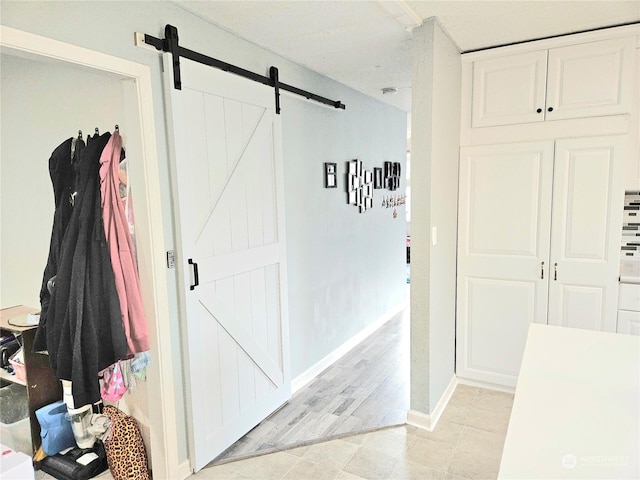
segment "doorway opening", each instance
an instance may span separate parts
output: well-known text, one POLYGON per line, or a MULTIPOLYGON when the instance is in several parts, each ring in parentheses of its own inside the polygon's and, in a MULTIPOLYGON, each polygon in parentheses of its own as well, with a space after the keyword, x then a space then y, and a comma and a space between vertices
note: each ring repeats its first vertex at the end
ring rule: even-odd
POLYGON ((212 463, 216 464, 310 444, 406 423, 409 406, 409 359, 410 312, 407 306, 294 395, 290 401, 271 415, 234 444, 212 463))
MULTIPOLYGON (((103 131, 114 129, 116 122, 131 138, 128 154, 137 160, 130 163, 129 174, 132 190, 136 191, 136 241, 138 248, 138 263, 144 306, 148 317, 152 351, 158 357, 171 354, 166 275, 162 261, 164 255, 162 210, 154 207, 160 204, 160 194, 150 70, 147 66, 4 26, 0 26, 2 74, 12 75, 5 66, 28 73, 22 83, 2 82, 2 173, 3 181, 13 182, 10 199, 2 188, 2 231, 13 238, 3 248, 14 245, 14 252, 3 252, 2 275, 11 275, 11 268, 20 267, 20 279, 25 279, 22 292, 14 291, 2 302, 31 304, 37 308, 39 287, 45 263, 53 211, 53 202, 47 168, 47 161, 52 151, 62 140, 76 135, 78 130, 97 127, 103 131), (92 116, 88 103, 96 101, 103 110, 113 101, 114 110, 99 116, 92 116), (105 98, 100 87, 92 90, 84 80, 90 77, 106 88, 118 98, 105 98), (20 202, 20 220, 18 228, 6 228, 12 223, 10 208, 20 202), (66 81, 76 82, 87 94, 81 95, 66 81), (56 75, 56 89, 48 83, 51 71, 56 75), (38 88, 37 84, 44 77, 47 82, 46 88, 38 88), (37 231, 27 231, 35 226, 37 231)), ((177 478, 179 467, 175 453, 178 449, 173 372, 158 359, 148 370, 149 380, 128 403, 126 410, 138 419, 153 463, 154 473, 163 478, 177 478), (153 423, 154 435, 149 429, 153 423)))

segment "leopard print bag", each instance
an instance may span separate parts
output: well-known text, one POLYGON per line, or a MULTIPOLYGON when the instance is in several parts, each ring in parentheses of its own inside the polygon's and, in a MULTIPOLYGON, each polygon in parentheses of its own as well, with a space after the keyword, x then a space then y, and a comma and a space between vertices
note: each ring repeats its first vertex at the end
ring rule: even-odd
POLYGON ((136 422, 133 418, 111 405, 106 405, 103 414, 111 418, 111 433, 108 440, 104 442, 107 461, 109 468, 114 480, 151 480, 148 468, 146 451, 140 431, 136 422))

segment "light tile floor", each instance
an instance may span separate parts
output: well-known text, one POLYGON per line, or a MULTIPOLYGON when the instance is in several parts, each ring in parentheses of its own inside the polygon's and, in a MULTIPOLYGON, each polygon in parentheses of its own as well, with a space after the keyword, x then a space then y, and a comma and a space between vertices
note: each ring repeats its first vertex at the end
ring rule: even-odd
MULTIPOLYGON (((256 480, 401 480, 482 480, 495 479, 497 475, 514 395, 459 384, 433 433, 407 425, 381 429, 367 433, 356 434, 208 467, 191 476, 189 480, 251 479, 256 480)), ((37 480, 52 480, 52 477, 40 471, 35 474, 37 480)), ((98 478, 102 480, 113 480, 108 470, 98 478)))
POLYGON ((241 479, 268 480, 340 480, 355 479, 386 480, 408 479, 477 480, 496 479, 514 395, 459 384, 433 433, 407 425, 382 429, 367 433, 357 434, 208 467, 191 476, 189 480, 241 479))

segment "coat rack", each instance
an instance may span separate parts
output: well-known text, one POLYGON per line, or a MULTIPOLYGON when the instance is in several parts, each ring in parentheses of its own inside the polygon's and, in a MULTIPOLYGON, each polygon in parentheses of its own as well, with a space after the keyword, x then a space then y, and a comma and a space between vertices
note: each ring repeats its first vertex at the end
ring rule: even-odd
POLYGON ((229 72, 274 88, 275 94, 276 113, 280 115, 280 90, 284 90, 304 97, 308 99, 340 109, 346 108, 342 102, 329 99, 284 83, 279 81, 278 68, 271 66, 269 72, 269 78, 242 68, 182 47, 178 43, 178 32, 176 27, 166 24, 165 29, 165 39, 160 39, 144 33, 143 43, 153 46, 157 50, 171 53, 174 77, 174 88, 181 90, 180 56, 193 61, 229 72))

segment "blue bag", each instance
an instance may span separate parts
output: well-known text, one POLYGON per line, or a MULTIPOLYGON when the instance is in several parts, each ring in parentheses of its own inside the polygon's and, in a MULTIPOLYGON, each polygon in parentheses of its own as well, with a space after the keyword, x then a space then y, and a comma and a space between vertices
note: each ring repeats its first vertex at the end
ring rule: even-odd
POLYGON ((59 401, 36 410, 35 414, 39 422, 41 429, 42 446, 45 453, 50 456, 58 453, 70 447, 76 446, 75 438, 73 432, 71 424, 67 418, 67 406, 63 401, 59 401))

